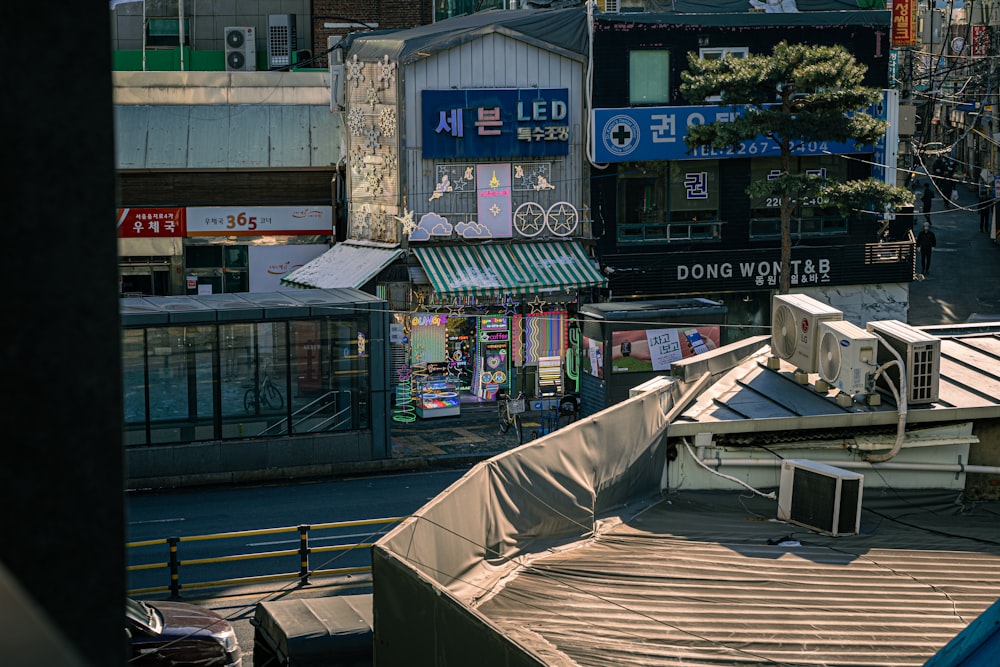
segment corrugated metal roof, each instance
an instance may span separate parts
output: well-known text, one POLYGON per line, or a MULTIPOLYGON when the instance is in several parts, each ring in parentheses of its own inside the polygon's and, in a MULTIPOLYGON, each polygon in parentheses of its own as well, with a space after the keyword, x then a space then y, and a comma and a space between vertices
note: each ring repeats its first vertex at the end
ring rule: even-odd
POLYGON ((329 106, 308 105, 116 105, 115 110, 117 168, 123 170, 158 169, 234 169, 329 168, 340 162, 343 127, 340 115, 331 112, 329 106))
MULTIPOLYGON (((772 349, 766 342, 751 356, 724 373, 671 423, 670 437, 691 436, 708 429, 718 436, 732 434, 756 434, 761 440, 781 439, 781 431, 811 430, 810 437, 816 437, 816 429, 850 429, 891 426, 897 423, 897 405, 891 393, 879 384, 879 403, 874 405, 857 399, 845 408, 836 401, 836 390, 825 393, 816 390, 817 373, 809 375, 806 385, 797 381, 794 366, 782 360, 778 369, 773 370, 766 365, 772 349)), ((915 424, 993 418, 1000 418, 1000 322, 991 326, 981 326, 977 332, 954 335, 933 328, 921 329, 941 339, 938 401, 932 403, 907 405, 907 423, 915 424)), ((728 353, 723 349, 673 365, 672 372, 692 378, 714 370, 712 362, 728 353)))
POLYGON ((361 288, 394 260, 404 254, 402 249, 357 245, 346 242, 334 246, 323 254, 281 278, 281 284, 303 288, 361 288))
POLYGON ((730 666, 735 665, 913 666, 921 665, 997 599, 1000 588, 1000 526, 995 513, 997 503, 957 505, 955 495, 924 492, 866 494, 860 535, 843 538, 828 537, 773 520, 773 503, 728 492, 687 492, 671 496, 638 516, 579 546, 536 558, 478 609, 500 632, 529 646, 565 656, 568 664, 598 667, 640 665, 730 666))

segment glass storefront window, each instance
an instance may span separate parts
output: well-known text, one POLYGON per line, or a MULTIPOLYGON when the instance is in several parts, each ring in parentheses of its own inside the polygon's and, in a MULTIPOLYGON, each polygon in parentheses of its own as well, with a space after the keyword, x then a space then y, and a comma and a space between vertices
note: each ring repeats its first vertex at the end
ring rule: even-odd
MULTIPOLYGON (((791 222, 791 233, 793 238, 846 235, 847 231, 847 221, 834 206, 817 197, 803 202, 794 210, 791 222)), ((750 238, 780 238, 780 199, 773 197, 751 197, 751 215, 750 238)), ((844 181, 848 178, 847 161, 839 156, 807 156, 794 159, 792 168, 798 173, 812 173, 825 180, 844 181)), ((760 181, 772 179, 782 172, 780 158, 757 158, 751 162, 751 181, 760 181)))
POLYGON ((269 437, 301 433, 369 428, 370 346, 364 319, 354 317, 129 329, 124 332, 123 377, 126 442, 129 446, 242 438, 269 437))

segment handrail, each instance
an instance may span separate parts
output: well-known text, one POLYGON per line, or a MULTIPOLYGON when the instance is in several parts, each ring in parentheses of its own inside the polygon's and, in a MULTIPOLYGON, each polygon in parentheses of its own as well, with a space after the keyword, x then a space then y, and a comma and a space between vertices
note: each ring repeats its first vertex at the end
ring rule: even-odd
MULTIPOLYGON (((329 405, 336 407, 337 401, 326 401, 331 396, 337 397, 343 392, 350 398, 353 392, 349 390, 332 390, 312 400, 292 413, 293 418, 301 415, 312 407, 317 406, 314 410, 292 422, 293 428, 314 416, 329 405)), ((313 427, 307 432, 314 432, 327 425, 335 418, 350 410, 350 406, 336 412, 330 417, 321 421, 319 425, 313 427)), ((289 418, 285 417, 268 426, 256 435, 260 436, 265 435, 287 422, 289 418)), ((338 426, 348 420, 341 420, 334 426, 338 426)))
POLYGON ((162 562, 153 562, 130 565, 126 567, 127 572, 166 570, 168 585, 132 589, 128 591, 129 596, 163 592, 169 592, 172 598, 179 598, 181 590, 189 589, 219 587, 279 580, 297 579, 305 585, 311 576, 335 576, 371 572, 371 565, 321 569, 311 569, 309 561, 310 555, 340 552, 350 552, 359 549, 370 550, 373 545, 372 539, 362 542, 311 547, 309 543, 310 534, 316 532, 368 526, 393 525, 402 521, 408 517, 389 517, 286 527, 270 528, 148 540, 126 543, 126 549, 131 554, 132 550, 167 546, 168 561, 162 562), (180 544, 286 533, 298 534, 299 547, 292 549, 252 553, 226 554, 214 557, 182 559, 180 553, 180 544), (297 572, 284 572, 229 579, 181 582, 181 572, 200 566, 277 558, 287 558, 299 555, 299 568, 297 572))

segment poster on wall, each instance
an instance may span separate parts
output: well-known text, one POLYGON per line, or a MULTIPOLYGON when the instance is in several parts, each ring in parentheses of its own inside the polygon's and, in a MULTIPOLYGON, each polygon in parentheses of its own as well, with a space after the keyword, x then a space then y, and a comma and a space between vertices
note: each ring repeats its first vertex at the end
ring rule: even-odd
POLYGON ((691 357, 719 347, 720 341, 720 326, 710 326, 652 329, 614 332, 612 336, 611 353, 611 373, 660 371, 665 371, 669 369, 672 362, 691 357))
POLYGON ((598 378, 603 378, 603 342, 598 340, 586 337, 582 337, 582 350, 583 358, 582 371, 598 378))
POLYGON ((303 244, 300 245, 252 246, 248 247, 249 277, 249 291, 256 292, 287 291, 295 288, 282 285, 279 280, 289 272, 298 268, 330 249, 327 244, 303 244))

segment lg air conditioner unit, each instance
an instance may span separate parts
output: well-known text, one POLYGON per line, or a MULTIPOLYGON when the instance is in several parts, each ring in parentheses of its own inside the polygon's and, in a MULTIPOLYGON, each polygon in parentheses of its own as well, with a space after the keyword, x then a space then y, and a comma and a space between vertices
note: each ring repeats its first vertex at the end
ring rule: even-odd
POLYGON ((818 462, 800 459, 787 459, 782 462, 780 477, 777 518, 831 536, 840 536, 858 533, 860 528, 861 507, 864 475, 818 462))
POLYGON ((807 373, 817 372, 819 340, 819 323, 825 321, 843 320, 843 312, 803 294, 776 294, 772 301, 772 328, 771 343, 772 351, 780 358, 792 363, 799 369, 807 373))
POLYGON ((878 339, 871 333, 845 320, 820 321, 819 359, 818 371, 821 378, 832 386, 847 394, 854 395, 868 392, 870 379, 877 367, 877 360, 878 339))
POLYGON ((293 55, 298 48, 297 43, 296 15, 292 14, 269 14, 267 18, 268 30, 267 37, 268 59, 268 66, 272 69, 292 66, 293 55))
POLYGON ((225 27, 224 31, 225 49, 225 63, 227 72, 249 72, 256 71, 256 35, 253 27, 225 27))
MULTIPOLYGON (((906 401, 911 404, 923 404, 937 402, 939 394, 940 370, 940 339, 930 334, 898 320, 870 321, 866 327, 868 331, 881 337, 889 347, 881 345, 877 359, 880 365, 895 359, 892 350, 899 354, 902 360, 906 376, 906 401)), ((890 382, 899 390, 899 368, 894 364, 889 366, 883 376, 890 382)))

